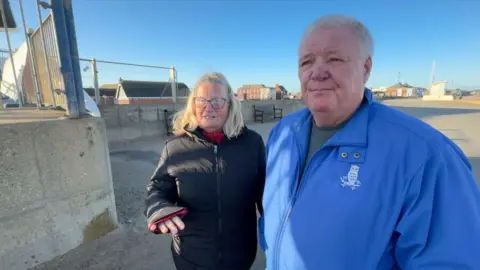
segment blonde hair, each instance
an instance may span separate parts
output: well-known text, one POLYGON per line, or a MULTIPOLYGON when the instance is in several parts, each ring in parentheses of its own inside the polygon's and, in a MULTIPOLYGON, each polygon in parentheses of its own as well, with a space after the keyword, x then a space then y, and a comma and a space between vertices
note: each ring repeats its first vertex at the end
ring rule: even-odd
POLYGON ((194 98, 196 97, 199 87, 204 83, 213 83, 225 87, 228 101, 229 110, 228 115, 223 127, 224 134, 230 139, 239 135, 244 125, 241 109, 241 104, 235 97, 231 87, 225 76, 223 74, 216 72, 205 74, 197 81, 194 88, 188 96, 185 108, 178 112, 173 117, 173 133, 176 135, 181 135, 185 134, 192 135, 189 133, 193 131, 198 127, 198 123, 195 114, 194 98))

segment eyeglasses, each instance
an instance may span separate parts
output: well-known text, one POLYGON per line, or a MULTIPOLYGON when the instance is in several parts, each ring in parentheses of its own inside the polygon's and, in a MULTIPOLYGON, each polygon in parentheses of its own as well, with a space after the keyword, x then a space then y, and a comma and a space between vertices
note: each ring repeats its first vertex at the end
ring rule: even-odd
POLYGON ((209 102, 211 104, 213 109, 222 109, 225 105, 227 103, 227 99, 223 98, 215 98, 210 100, 208 99, 198 97, 194 98, 194 100, 196 107, 201 108, 202 108, 206 107, 209 102))

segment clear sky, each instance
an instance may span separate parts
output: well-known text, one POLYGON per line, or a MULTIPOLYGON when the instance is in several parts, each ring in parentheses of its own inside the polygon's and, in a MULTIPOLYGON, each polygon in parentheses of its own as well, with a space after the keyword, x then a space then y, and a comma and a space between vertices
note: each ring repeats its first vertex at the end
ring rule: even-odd
MULTIPOLYGON (((325 14, 340 13, 353 16, 363 21, 372 32, 375 44, 372 76, 367 86, 389 86, 397 82, 399 72, 401 81, 416 86, 428 86, 432 64, 436 60, 436 79, 449 81, 447 88, 480 87, 480 1, 453 0, 439 1, 254 1, 171 1, 153 0, 149 1, 95 0, 73 0, 80 57, 163 66, 175 66, 178 71, 178 79, 191 87, 202 73, 212 71, 224 72, 235 90, 243 84, 261 83, 272 86, 276 83, 284 85, 289 92, 299 91, 297 73, 297 49, 300 37, 306 26, 316 18, 325 14)), ((100 83, 116 83, 118 78, 163 81, 168 80, 168 71, 99 64, 100 83)), ((38 20, 33 0, 23 0, 28 27, 38 28, 38 20)), ((24 39, 23 30, 19 28, 20 32, 12 34, 13 47, 19 46, 24 39)), ((17 22, 21 26, 18 4, 18 0, 10 0, 17 22)), ((91 71, 85 71, 83 78, 85 87, 92 85, 91 71)), ((2 32, 0 48, 7 48, 5 36, 2 32)), ((82 68, 89 64, 82 62, 82 68)))

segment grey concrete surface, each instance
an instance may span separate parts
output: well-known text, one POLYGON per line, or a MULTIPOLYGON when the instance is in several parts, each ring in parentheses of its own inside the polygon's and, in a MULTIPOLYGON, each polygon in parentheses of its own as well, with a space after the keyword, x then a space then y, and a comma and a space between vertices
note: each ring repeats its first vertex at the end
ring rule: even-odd
POLYGON ((0 125, 0 270, 22 270, 49 260, 84 243, 102 236, 116 229, 117 225, 117 214, 115 206, 109 154, 107 146, 106 129, 102 119, 92 118, 74 120, 60 120, 0 125))
POLYGON ((107 129, 107 134, 110 148, 124 147, 136 142, 140 138, 159 136, 165 136, 164 119, 164 110, 172 111, 176 108, 171 104, 143 104, 141 105, 113 105, 101 106, 100 109, 102 117, 105 121, 107 129))
POLYGON ((38 110, 37 108, 26 107, 22 108, 0 108, 0 124, 17 123, 37 122, 42 121, 47 121, 56 120, 61 118, 65 116, 65 112, 61 110, 46 110, 48 109, 38 110))
MULTIPOLYGON (((110 235, 84 245, 58 258, 35 269, 92 269, 96 270, 105 269, 117 269, 140 270, 147 269, 174 270, 170 255, 170 238, 166 236, 155 236, 147 232, 145 226, 145 219, 142 213, 145 188, 157 162, 163 143, 162 139, 144 140, 120 150, 111 150, 111 158, 118 215, 122 227, 110 235)), ((467 154, 474 167, 477 179, 480 179, 480 124, 480 106, 450 105, 423 102, 412 100, 395 100, 388 103, 431 124, 458 143, 467 154)), ((263 124, 249 124, 249 126, 260 133, 265 141, 274 123, 270 122, 263 124)), ((257 261, 252 269, 264 269, 264 255, 259 251, 257 261)))
POLYGON ((383 103, 397 108, 397 109, 421 119, 431 125, 451 139, 462 149, 469 159, 472 164, 474 173, 480 186, 480 105, 458 102, 424 102, 420 100, 390 100, 383 103))

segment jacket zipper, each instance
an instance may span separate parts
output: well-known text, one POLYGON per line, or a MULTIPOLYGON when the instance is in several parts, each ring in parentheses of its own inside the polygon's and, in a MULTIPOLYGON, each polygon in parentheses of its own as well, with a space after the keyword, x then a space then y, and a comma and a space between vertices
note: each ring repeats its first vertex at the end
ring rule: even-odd
MULTIPOLYGON (((216 167, 216 173, 217 179, 216 177, 217 187, 217 197, 218 217, 218 221, 219 239, 221 239, 222 230, 221 205, 221 189, 220 174, 219 170, 218 153, 217 145, 214 146, 214 151, 216 167)), ((219 264, 220 263, 222 255, 221 251, 221 247, 219 246, 218 253, 219 264)), ((220 246, 221 241, 219 241, 220 246)))
MULTIPOLYGON (((280 242, 283 236, 284 230, 292 209, 298 196, 302 190, 302 188, 304 185, 304 178, 308 170, 308 167, 313 159, 313 157, 324 147, 320 147, 312 156, 309 162, 305 164, 305 161, 301 161, 301 166, 297 171, 297 176, 300 172, 300 169, 305 165, 305 168, 303 168, 303 172, 300 179, 296 179, 298 185, 295 191, 295 193, 289 205, 285 215, 283 217, 283 221, 278 234, 277 235, 275 246, 276 246, 274 254, 274 269, 280 269, 279 267, 280 259, 279 261, 280 247, 280 242)), ((297 149, 300 157, 301 155, 300 148, 296 140, 297 149)))

